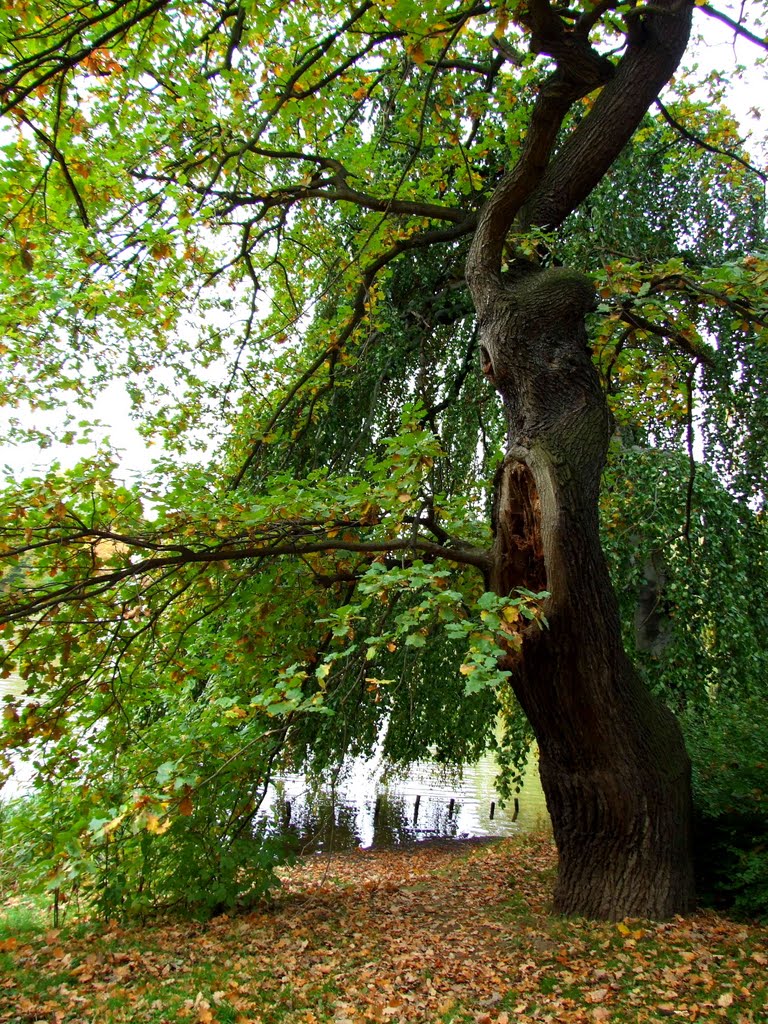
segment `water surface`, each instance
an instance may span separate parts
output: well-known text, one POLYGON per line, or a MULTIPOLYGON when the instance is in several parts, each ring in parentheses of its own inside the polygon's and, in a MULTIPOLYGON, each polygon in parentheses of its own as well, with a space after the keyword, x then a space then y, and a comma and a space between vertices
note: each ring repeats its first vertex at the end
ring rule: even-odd
POLYGON ((515 801, 502 808, 494 783, 499 768, 490 754, 474 764, 465 766, 459 775, 424 761, 413 764, 406 770, 395 770, 377 761, 356 760, 349 763, 336 779, 314 786, 305 775, 286 775, 273 782, 261 812, 270 817, 276 830, 288 833, 303 852, 337 849, 404 846, 426 840, 509 836, 544 824, 548 819, 534 758, 531 762, 522 791, 515 801))

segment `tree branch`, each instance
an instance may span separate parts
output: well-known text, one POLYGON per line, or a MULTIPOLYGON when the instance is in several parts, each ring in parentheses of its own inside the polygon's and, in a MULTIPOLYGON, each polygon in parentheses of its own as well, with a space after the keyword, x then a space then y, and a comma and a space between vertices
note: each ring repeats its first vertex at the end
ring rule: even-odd
MULTIPOLYGON (((43 613, 59 605, 79 602, 106 594, 125 581, 144 577, 154 572, 196 564, 213 564, 225 562, 260 561, 286 556, 297 556, 338 551, 369 555, 391 554, 395 552, 412 552, 478 568, 484 572, 489 571, 491 556, 488 550, 463 545, 447 546, 415 536, 404 539, 369 541, 347 541, 328 538, 322 541, 289 542, 272 544, 246 543, 235 546, 224 544, 213 548, 148 558, 130 564, 121 569, 101 573, 68 583, 34 591, 27 601, 18 601, 18 593, 12 598, 6 597, 0 603, 0 623, 18 622, 43 613)), ((119 536, 94 530, 92 535, 107 539, 119 536)), ((129 539, 121 535, 121 544, 129 539)))
MULTIPOLYGON (((108 30, 88 45, 79 49, 69 56, 58 56, 68 43, 60 39, 45 52, 34 55, 34 63, 29 71, 22 69, 11 82, 0 82, 0 95, 10 97, 0 104, 0 116, 9 112, 41 86, 63 71, 71 70, 92 54, 96 50, 104 47, 116 37, 123 34, 147 18, 152 16, 170 4, 173 0, 153 0, 146 8, 140 9, 132 16, 113 28, 108 30), (44 62, 45 58, 52 55, 57 56, 54 66, 43 72, 28 85, 16 91, 17 85, 44 62)), ((99 14, 85 23, 87 27, 100 22, 127 5, 126 0, 99 14)), ((81 24, 67 36, 67 40, 71 40, 85 26, 81 24)))
POLYGON ((597 97, 589 113, 574 131, 551 162, 522 214, 521 225, 525 229, 535 226, 548 230, 558 227, 599 182, 628 142, 647 111, 677 68, 689 39, 692 5, 689 0, 660 0, 652 7, 636 9, 628 34, 628 46, 613 75, 597 97))
POLYGON ((768 49, 768 39, 758 36, 747 29, 740 23, 731 18, 726 14, 717 10, 708 4, 697 5, 697 9, 703 12, 714 19, 718 20, 732 29, 736 34, 765 49, 768 49))
POLYGON ((768 175, 754 166, 737 154, 713 145, 678 122, 661 100, 657 98, 656 105, 669 125, 687 140, 705 150, 725 157, 738 163, 755 174, 764 182, 768 181, 768 175))
POLYGON ((698 346, 689 338, 671 325, 653 322, 627 308, 621 308, 620 317, 622 321, 632 327, 672 341, 682 353, 711 368, 715 365, 712 352, 698 346))
POLYGON ((327 359, 344 346, 365 316, 367 298, 373 281, 381 269, 404 251, 455 240, 471 232, 475 224, 475 216, 469 216, 464 222, 451 228, 421 232, 399 240, 366 267, 356 292, 350 316, 333 345, 323 350, 284 395, 237 473, 229 485, 230 490, 236 489, 264 446, 263 438, 271 432, 280 417, 301 388, 311 379, 327 359))
POLYGON ((594 51, 587 40, 574 34, 553 11, 546 0, 534 0, 526 10, 523 22, 531 34, 531 49, 535 52, 555 56, 557 68, 543 83, 535 104, 522 152, 516 164, 504 177, 482 211, 467 263, 467 280, 481 319, 494 293, 501 285, 500 275, 504 241, 518 212, 545 175, 562 124, 573 103, 607 81, 613 73, 613 65, 594 51))
POLYGON ((28 126, 39 140, 43 143, 53 159, 58 165, 75 202, 81 221, 85 227, 90 227, 90 221, 84 201, 72 176, 64 156, 52 138, 26 117, 24 113, 17 106, 17 112, 21 121, 28 126))

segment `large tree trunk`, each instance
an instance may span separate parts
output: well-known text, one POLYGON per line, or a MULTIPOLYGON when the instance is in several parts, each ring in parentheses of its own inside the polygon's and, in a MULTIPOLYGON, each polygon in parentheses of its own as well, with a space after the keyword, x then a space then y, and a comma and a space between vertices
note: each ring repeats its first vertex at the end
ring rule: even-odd
POLYGON ((496 484, 492 586, 501 595, 521 586, 548 591, 548 629, 527 628, 520 651, 508 657, 511 682, 538 739, 542 781, 561 861, 554 903, 560 912, 613 919, 631 916, 665 917, 688 909, 693 893, 690 841, 690 768, 680 731, 672 715, 650 696, 624 653, 615 598, 598 536, 598 489, 610 434, 610 418, 588 350, 583 316, 594 304, 594 290, 585 276, 564 270, 525 266, 502 276, 503 249, 510 229, 557 228, 604 176, 677 66, 688 42, 692 0, 660 0, 627 12, 626 48, 615 66, 590 46, 591 14, 566 22, 548 0, 532 0, 517 11, 530 31, 534 50, 552 56, 556 68, 541 85, 522 152, 482 210, 467 262, 467 278, 478 314, 484 369, 501 393, 508 419, 508 452, 496 484), (579 98, 600 87, 592 108, 557 148, 565 116, 579 98))
POLYGON ((520 654, 509 658, 512 685, 538 739, 542 782, 560 856, 555 905, 559 912, 600 918, 665 917, 688 909, 693 894, 690 849, 690 769, 680 730, 673 716, 648 693, 623 651, 616 601, 600 544, 597 513, 599 484, 611 430, 609 414, 588 349, 583 316, 594 301, 593 289, 586 278, 562 269, 532 270, 496 288, 480 322, 485 370, 501 393, 509 426, 508 452, 497 481, 494 520, 495 534, 493 588, 502 595, 517 586, 548 590, 547 629, 528 628, 520 654))

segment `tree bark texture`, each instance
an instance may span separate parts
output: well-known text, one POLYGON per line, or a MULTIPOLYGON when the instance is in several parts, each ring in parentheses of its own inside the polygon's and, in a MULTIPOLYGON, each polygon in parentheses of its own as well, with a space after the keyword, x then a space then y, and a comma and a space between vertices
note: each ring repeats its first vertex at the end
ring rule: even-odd
POLYGON ((600 480, 611 431, 610 418, 587 344, 585 314, 594 306, 594 290, 586 276, 561 268, 546 269, 517 262, 502 275, 503 250, 510 229, 557 228, 604 176, 677 66, 688 42, 692 8, 691 0, 660 0, 627 12, 626 50, 610 67, 589 45, 594 18, 588 11, 571 26, 544 0, 531 0, 524 8, 533 48, 554 58, 555 70, 543 81, 523 149, 482 210, 467 262, 467 278, 478 315, 483 368, 501 395, 508 421, 508 450, 495 484, 492 589, 504 596, 518 586, 550 592, 545 608, 549 628, 526 627, 521 647, 505 659, 512 685, 539 743, 541 778, 560 856, 554 907, 561 912, 611 920, 629 916, 663 918, 688 909, 692 898, 690 767, 680 730, 672 714, 649 694, 623 650, 617 604, 599 539, 598 504, 600 480), (558 147, 564 118, 574 103, 598 86, 603 86, 589 112, 558 147))
POLYGON ((545 608, 549 628, 528 627, 520 654, 510 655, 511 683, 538 739, 542 782, 560 857, 554 908, 560 912, 597 918, 666 917, 687 910, 693 896, 690 839, 690 767, 679 728, 671 713, 651 697, 623 651, 617 605, 599 539, 598 502, 600 479, 611 431, 610 418, 587 345, 584 316, 595 300, 589 280, 561 268, 526 273, 498 288, 480 323, 484 368, 501 394, 508 420, 508 454, 496 480, 492 589, 504 595, 518 585, 551 592, 545 608))

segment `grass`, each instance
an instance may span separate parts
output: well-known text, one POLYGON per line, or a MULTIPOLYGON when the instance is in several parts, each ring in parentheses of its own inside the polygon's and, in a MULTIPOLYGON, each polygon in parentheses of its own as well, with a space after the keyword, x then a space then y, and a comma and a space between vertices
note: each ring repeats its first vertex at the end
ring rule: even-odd
POLYGON ((177 1024, 365 1024, 369 1022, 441 1022, 445 1024, 495 1024, 552 1022, 556 1024, 650 1024, 670 1020, 767 1024, 768 928, 734 922, 709 912, 665 923, 623 922, 618 925, 556 918, 547 913, 555 863, 551 839, 544 834, 477 847, 456 845, 397 852, 369 852, 313 858, 285 872, 284 887, 270 907, 245 915, 218 918, 205 924, 166 920, 141 929, 97 926, 51 929, 35 904, 17 902, 0 913, 0 1023, 5 1024, 177 1024))
POLYGON ((32 935, 41 931, 45 927, 47 911, 42 901, 20 898, 7 901, 6 906, 0 906, 0 940, 26 935, 32 935))

